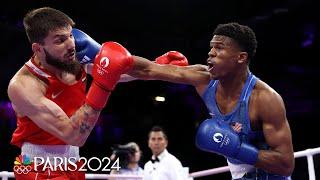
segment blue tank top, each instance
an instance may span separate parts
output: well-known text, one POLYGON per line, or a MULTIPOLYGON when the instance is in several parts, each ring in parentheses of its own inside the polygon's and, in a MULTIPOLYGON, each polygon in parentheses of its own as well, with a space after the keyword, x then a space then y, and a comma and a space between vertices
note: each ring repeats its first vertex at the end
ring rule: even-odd
MULTIPOLYGON (((242 142, 246 142, 253 145, 259 149, 267 149, 268 147, 264 140, 262 131, 252 131, 250 124, 248 105, 249 100, 250 96, 258 78, 250 72, 242 90, 240 97, 234 109, 230 113, 224 114, 221 113, 218 106, 216 102, 216 98, 215 94, 216 94, 217 87, 219 80, 211 80, 206 90, 202 97, 213 119, 220 120, 227 122, 231 125, 237 123, 235 122, 242 124, 242 129, 239 135, 242 142)), ((228 158, 229 161, 236 164, 244 164, 239 161, 234 159, 228 158)))
MULTIPOLYGON (((249 103, 249 99, 253 89, 258 79, 256 76, 255 77, 250 71, 249 74, 241 93, 240 97, 234 109, 230 113, 226 114, 222 114, 219 109, 216 100, 216 93, 217 87, 219 80, 211 80, 209 84, 202 97, 213 119, 220 120, 227 122, 231 125, 237 122, 238 123, 242 124, 242 129, 239 135, 242 142, 248 143, 254 146, 260 150, 265 150, 270 148, 266 143, 262 131, 252 131, 250 123, 249 114, 249 109, 248 107, 249 103)), ((255 171, 246 173, 246 175, 240 179, 248 180, 252 178, 262 180, 266 179, 279 180, 287 180, 291 178, 283 176, 271 174, 266 172, 261 169, 256 169, 255 171), (248 176, 251 178, 246 178, 248 176)), ((228 158, 228 161, 234 164, 245 164, 237 159, 228 158)))

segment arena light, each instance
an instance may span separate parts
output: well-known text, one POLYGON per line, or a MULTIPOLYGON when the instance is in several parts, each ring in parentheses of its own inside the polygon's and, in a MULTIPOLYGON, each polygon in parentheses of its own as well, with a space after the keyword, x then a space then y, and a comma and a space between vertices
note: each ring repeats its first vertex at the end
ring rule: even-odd
POLYGON ((165 101, 165 97, 160 96, 156 96, 155 99, 156 101, 160 102, 164 102, 165 101))

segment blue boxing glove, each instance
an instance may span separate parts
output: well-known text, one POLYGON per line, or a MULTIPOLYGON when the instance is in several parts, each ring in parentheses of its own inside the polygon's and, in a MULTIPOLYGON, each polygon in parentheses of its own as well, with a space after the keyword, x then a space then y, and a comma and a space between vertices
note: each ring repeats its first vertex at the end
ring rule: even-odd
POLYGON ((93 63, 94 60, 96 55, 99 51, 101 49, 101 45, 98 43, 88 35, 79 29, 73 28, 72 31, 73 37, 74 35, 76 50, 76 56, 78 60, 81 64, 93 63))
POLYGON ((196 136, 196 146, 200 149, 204 151, 212 152, 231 158, 239 160, 247 164, 254 165, 258 159, 258 149, 251 145, 246 143, 242 143, 238 135, 230 126, 230 125, 225 122, 211 119, 207 119, 201 123, 198 129, 196 136))

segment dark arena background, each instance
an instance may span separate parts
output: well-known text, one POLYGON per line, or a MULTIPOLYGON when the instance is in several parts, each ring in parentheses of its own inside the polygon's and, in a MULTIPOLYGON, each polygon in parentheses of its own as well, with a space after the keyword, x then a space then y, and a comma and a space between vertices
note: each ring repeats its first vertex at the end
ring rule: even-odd
MULTIPOLYGON (((20 1, 14 0, 8 1, 1 1, 0 10, 0 123, 0 171, 12 171, 14 158, 18 155, 20 150, 10 144, 11 136, 16 126, 16 119, 7 95, 7 88, 9 81, 15 73, 32 55, 32 50, 24 31, 22 21, 24 14, 35 8, 48 6, 61 10, 70 16, 76 23, 76 27, 84 31, 100 43, 108 41, 116 41, 125 46, 132 54, 141 56, 153 60, 158 56, 170 50, 176 50, 182 52, 188 59, 190 64, 206 64, 209 50, 209 44, 214 29, 219 23, 236 22, 250 26, 256 33, 258 44, 257 53, 249 68, 254 74, 274 88, 284 99, 288 118, 292 133, 293 143, 295 152, 320 146, 319 129, 319 116, 320 98, 317 84, 319 83, 320 23, 319 7, 312 0, 279 0, 275 1, 261 0, 149 0, 112 0, 69 1, 49 0, 30 0, 20 1)), ((122 144, 133 140, 139 144, 143 152, 141 167, 152 156, 147 144, 147 138, 148 132, 153 125, 162 125, 167 132, 169 139, 168 151, 175 155, 190 172, 198 171, 228 165, 223 157, 215 154, 204 152, 196 148, 194 141, 197 128, 202 121, 208 117, 208 112, 204 104, 192 86, 158 81, 146 81, 139 80, 130 82, 118 84, 92 133, 84 146, 80 148, 80 155, 86 157, 109 157, 111 153, 111 147, 115 144, 122 144), (166 97, 164 102, 155 101, 156 96, 166 97)), ((295 169, 291 179, 298 180, 308 179, 308 167, 306 157, 296 159, 295 169)), ((313 155, 316 178, 320 178, 320 155, 313 155)), ((195 179, 231 179, 230 172, 195 179)))

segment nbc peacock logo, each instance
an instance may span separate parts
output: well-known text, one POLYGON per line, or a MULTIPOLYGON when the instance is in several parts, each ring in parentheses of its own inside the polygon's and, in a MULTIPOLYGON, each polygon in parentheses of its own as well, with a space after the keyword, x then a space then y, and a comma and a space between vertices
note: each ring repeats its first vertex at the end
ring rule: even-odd
POLYGON ((14 168, 13 168, 16 173, 19 174, 28 174, 32 169, 31 164, 30 157, 29 157, 26 155, 20 155, 17 157, 16 158, 14 162, 14 168))

